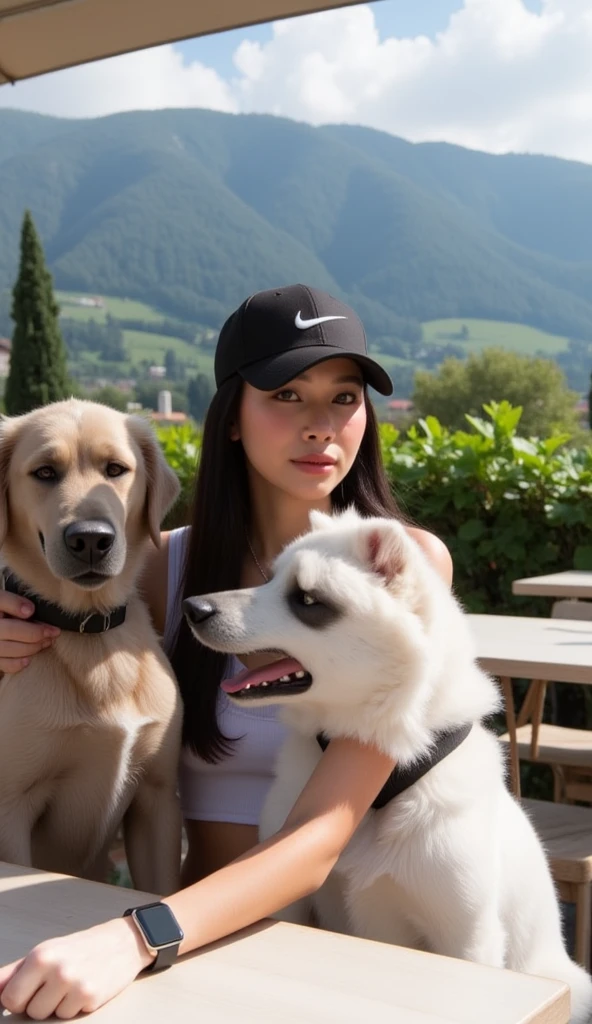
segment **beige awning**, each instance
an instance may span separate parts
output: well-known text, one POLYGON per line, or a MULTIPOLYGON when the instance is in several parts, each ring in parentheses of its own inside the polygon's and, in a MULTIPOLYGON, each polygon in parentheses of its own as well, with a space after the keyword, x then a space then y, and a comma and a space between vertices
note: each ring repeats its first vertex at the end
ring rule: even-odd
POLYGON ((0 85, 38 75, 47 72, 165 43, 229 29, 356 3, 360 0, 232 0, 0 0, 0 85))

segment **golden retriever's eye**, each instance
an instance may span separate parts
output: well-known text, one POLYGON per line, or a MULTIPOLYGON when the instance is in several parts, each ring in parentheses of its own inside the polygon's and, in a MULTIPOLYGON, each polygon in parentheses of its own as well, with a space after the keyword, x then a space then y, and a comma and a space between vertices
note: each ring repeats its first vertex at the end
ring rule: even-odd
POLYGON ((50 466, 42 466, 30 474, 37 479, 44 482, 51 482, 57 480, 57 474, 54 468, 50 466))
POLYGON ((124 466, 115 462, 109 462, 106 468, 106 472, 107 476, 112 477, 118 477, 125 474, 130 471, 124 466))

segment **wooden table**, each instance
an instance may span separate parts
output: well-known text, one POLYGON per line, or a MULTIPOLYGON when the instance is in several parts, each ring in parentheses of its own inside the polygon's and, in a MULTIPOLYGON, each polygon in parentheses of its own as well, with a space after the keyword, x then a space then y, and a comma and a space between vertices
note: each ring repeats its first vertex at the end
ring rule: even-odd
MULTIPOLYGON (((208 1024, 362 1024, 527 1024, 567 1024, 569 1017, 569 992, 563 983, 312 929, 267 921, 183 959, 173 969, 153 976, 146 975, 90 1018, 98 1024, 185 1024, 195 1020, 208 1024)), ((146 901, 146 894, 0 863, 0 964, 15 960, 44 938, 79 929, 120 914, 127 906, 146 901)), ((26 1019, 17 1016, 6 1019, 15 1022, 26 1019)))
POLYGON ((512 584, 512 592, 516 595, 526 595, 549 596, 561 598, 592 598, 592 571, 573 570, 515 580, 512 584))
POLYGON ((510 740, 510 763, 512 787, 515 796, 520 796, 519 757, 516 734, 516 721, 512 685, 512 678, 592 685, 592 621, 515 616, 503 616, 470 614, 468 618, 475 642, 478 661, 484 670, 499 677, 504 696, 506 718, 510 740))
POLYGON ((475 641, 478 660, 483 670, 500 677, 542 679, 558 682, 592 684, 592 621, 519 616, 505 616, 470 614, 468 618, 475 641))

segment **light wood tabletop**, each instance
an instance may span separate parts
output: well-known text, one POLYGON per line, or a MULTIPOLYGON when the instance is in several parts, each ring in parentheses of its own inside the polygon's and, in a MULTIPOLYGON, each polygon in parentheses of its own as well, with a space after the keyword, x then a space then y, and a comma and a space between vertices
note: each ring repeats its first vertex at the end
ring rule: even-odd
POLYGON ((559 682, 592 684, 592 621, 542 618, 521 616, 505 616, 469 614, 468 618, 475 641, 478 661, 484 670, 498 676, 513 678, 541 679, 559 682))
MULTIPOLYGON (((231 938, 186 957, 167 972, 143 976, 118 997, 91 1016, 94 1024, 128 1024, 139 1020, 144 1024, 183 1024, 194 1020, 217 1024, 334 1024, 489 1024, 567 1024, 569 1017, 569 992, 562 983, 383 944, 267 920, 231 938)), ((126 907, 148 901, 146 894, 0 863, 0 964, 17 959, 43 939, 76 930, 121 914, 126 907)))
POLYGON ((515 580, 512 584, 512 592, 516 595, 532 595, 571 598, 592 598, 592 571, 572 570, 515 580))

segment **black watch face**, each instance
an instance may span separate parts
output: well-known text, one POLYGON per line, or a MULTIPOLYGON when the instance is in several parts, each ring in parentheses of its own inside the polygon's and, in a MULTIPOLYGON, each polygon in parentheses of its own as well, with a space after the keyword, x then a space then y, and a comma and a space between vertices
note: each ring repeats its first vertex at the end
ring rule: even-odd
POLYGON ((150 945, 156 948, 175 942, 181 941, 183 937, 182 931, 175 922, 169 909, 165 904, 145 909, 136 910, 136 916, 150 945))

